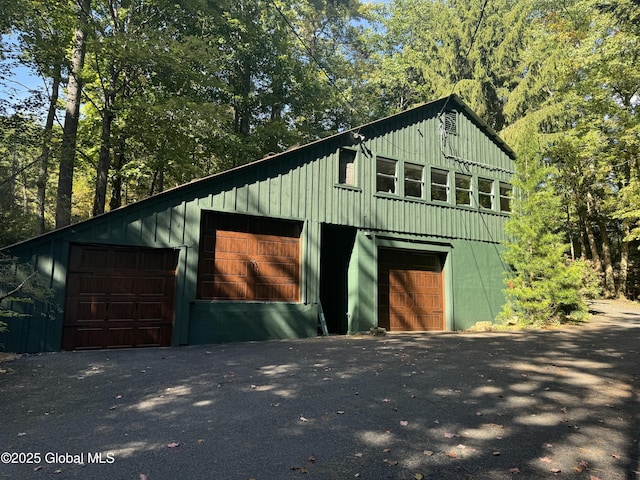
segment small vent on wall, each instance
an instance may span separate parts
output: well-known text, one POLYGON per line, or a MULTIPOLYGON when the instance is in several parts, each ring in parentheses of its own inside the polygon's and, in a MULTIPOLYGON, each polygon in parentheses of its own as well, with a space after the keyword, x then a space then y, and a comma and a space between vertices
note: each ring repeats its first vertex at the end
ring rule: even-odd
POLYGON ((457 112, 453 111, 453 112, 445 112, 444 125, 445 133, 451 135, 457 135, 457 112))

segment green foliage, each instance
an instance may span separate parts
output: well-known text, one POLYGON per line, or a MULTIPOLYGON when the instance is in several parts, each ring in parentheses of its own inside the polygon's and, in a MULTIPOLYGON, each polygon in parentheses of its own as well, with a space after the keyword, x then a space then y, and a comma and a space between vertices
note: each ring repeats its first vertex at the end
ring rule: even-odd
POLYGON ((514 186, 517 192, 513 201, 512 215, 505 227, 510 238, 502 259, 512 267, 506 278, 506 303, 500 316, 501 320, 514 321, 524 325, 543 326, 572 321, 584 321, 589 313, 585 301, 585 280, 588 276, 585 263, 571 261, 566 254, 568 250, 562 230, 562 218, 561 201, 554 188, 558 172, 554 166, 545 163, 539 156, 531 155, 523 145, 522 156, 518 162, 514 186))
MULTIPOLYGON (((27 316, 33 311, 33 305, 38 304, 37 310, 45 317, 57 311, 56 305, 52 303, 53 293, 30 264, 20 263, 17 259, 0 252, 0 318, 9 318, 27 316)), ((0 332, 5 331, 7 326, 6 322, 0 321, 0 332)))

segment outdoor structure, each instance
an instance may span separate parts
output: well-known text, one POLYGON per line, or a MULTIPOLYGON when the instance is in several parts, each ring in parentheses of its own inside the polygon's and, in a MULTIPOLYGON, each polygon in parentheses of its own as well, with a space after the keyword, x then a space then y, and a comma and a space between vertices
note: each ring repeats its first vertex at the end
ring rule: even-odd
POLYGON ((455 95, 184 185, 130 205, 7 248, 7 253, 34 264, 49 281, 62 308, 49 319, 37 314, 9 321, 9 332, 0 336, 6 351, 34 352, 70 349, 162 346, 317 336, 320 331, 322 311, 330 334, 354 334, 378 326, 393 331, 459 330, 496 317, 503 303, 503 264, 499 256, 510 205, 514 152, 455 95))

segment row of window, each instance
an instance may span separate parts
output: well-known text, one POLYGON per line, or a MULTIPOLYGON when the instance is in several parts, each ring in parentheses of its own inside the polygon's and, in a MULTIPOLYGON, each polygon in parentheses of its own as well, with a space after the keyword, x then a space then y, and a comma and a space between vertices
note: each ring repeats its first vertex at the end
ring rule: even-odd
MULTIPOLYGON (((458 206, 478 207, 483 209, 507 212, 511 210, 510 202, 512 191, 511 185, 491 179, 466 174, 435 167, 428 168, 422 165, 381 157, 376 157, 376 192, 416 199, 454 204, 458 206)), ((339 176, 338 180, 340 184, 355 186, 355 151, 342 149, 339 156, 339 176)))

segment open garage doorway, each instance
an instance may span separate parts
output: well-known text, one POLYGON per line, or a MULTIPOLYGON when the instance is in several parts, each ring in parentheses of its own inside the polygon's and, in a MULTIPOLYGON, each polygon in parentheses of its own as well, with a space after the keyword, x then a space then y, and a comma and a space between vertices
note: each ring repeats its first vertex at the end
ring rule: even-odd
POLYGON ((349 261, 353 250, 357 229, 350 227, 322 224, 321 228, 320 297, 329 334, 346 334, 348 330, 348 271, 349 261))

